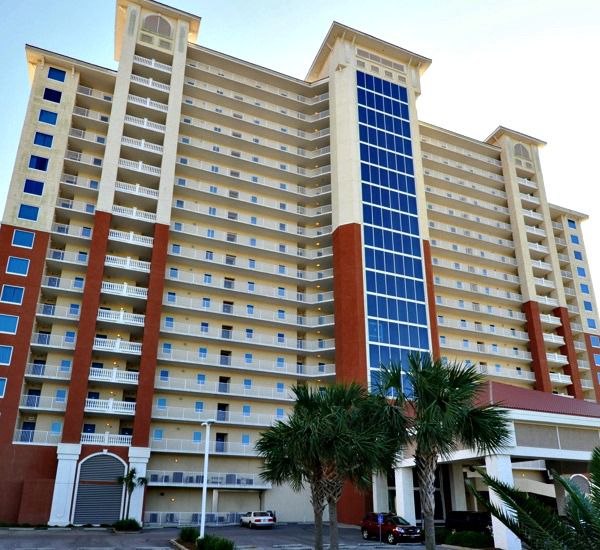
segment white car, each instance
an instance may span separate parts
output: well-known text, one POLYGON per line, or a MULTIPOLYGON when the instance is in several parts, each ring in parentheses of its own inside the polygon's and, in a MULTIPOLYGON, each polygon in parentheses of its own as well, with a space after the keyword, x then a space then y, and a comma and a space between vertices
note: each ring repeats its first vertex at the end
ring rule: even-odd
POLYGON ((242 527, 257 528, 262 527, 269 528, 273 528, 274 524, 274 519, 272 515, 268 512, 264 511, 253 511, 243 514, 240 518, 240 526, 242 527))

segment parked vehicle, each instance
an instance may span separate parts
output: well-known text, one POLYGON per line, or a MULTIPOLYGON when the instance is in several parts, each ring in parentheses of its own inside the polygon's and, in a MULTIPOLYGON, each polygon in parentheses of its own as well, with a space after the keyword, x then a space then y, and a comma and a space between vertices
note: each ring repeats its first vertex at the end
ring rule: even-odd
POLYGON ((240 518, 240 527, 259 528, 259 527, 272 528, 274 525, 274 519, 272 515, 268 512, 264 511, 253 511, 243 514, 240 518))
POLYGON ((445 527, 451 531, 467 531, 490 532, 492 528, 492 523, 491 514, 487 512, 459 511, 447 512, 445 523, 445 527))
POLYGON ((381 532, 381 540, 391 544, 395 544, 399 542, 418 542, 423 540, 423 534, 421 529, 411 524, 403 518, 390 513, 385 513, 381 514, 375 513, 370 513, 365 516, 361 523, 361 531, 363 539, 375 538, 379 539, 381 532), (378 520, 380 515, 382 516, 381 526, 378 520))
POLYGON ((266 512, 273 518, 273 522, 276 523, 277 521, 276 512, 272 510, 267 510, 266 512))

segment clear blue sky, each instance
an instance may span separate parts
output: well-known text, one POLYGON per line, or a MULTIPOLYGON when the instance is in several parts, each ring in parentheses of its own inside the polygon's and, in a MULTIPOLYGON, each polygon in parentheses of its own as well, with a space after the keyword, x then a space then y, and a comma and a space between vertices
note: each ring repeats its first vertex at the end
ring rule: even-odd
MULTIPOLYGON (((600 2, 596 0, 360 0, 311 0, 298 3, 284 0, 163 0, 170 5, 202 16, 199 40, 200 44, 302 78, 333 19, 434 59, 423 80, 423 93, 418 104, 419 118, 482 140, 500 123, 549 142, 542 155, 548 200, 592 215, 584 228, 593 273, 600 289, 600 247, 593 246, 600 233, 600 184, 594 160, 598 159, 596 130, 600 123, 600 73, 598 62, 600 50, 600 2)), ((0 205, 3 209, 29 92, 23 44, 28 43, 113 68, 113 33, 115 4, 114 0, 0 0, 3 15, 0 24, 3 46, 0 52, 0 118, 2 122, 0 136, 0 205)))

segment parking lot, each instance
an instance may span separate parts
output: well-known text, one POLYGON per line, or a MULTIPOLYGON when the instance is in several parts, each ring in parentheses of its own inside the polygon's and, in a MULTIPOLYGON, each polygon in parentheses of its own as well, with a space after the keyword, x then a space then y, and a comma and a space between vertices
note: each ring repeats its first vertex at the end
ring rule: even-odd
MULTIPOLYGON (((0 530, 0 550, 165 550, 170 548, 169 540, 178 537, 179 529, 151 529, 135 534, 116 534, 106 530, 75 529, 71 530, 0 530)), ((234 541, 238 547, 250 550, 304 550, 312 547, 314 529, 313 525, 293 524, 278 524, 273 530, 253 530, 241 528, 237 526, 212 528, 207 528, 207 533, 225 537, 234 541)), ((375 550, 379 548, 390 548, 390 546, 373 541, 363 541, 358 526, 341 526, 340 531, 340 545, 347 549, 375 550)), ((418 544, 400 544, 396 548, 420 550, 425 547, 418 544)), ((324 542, 328 544, 328 530, 326 525, 324 542)))

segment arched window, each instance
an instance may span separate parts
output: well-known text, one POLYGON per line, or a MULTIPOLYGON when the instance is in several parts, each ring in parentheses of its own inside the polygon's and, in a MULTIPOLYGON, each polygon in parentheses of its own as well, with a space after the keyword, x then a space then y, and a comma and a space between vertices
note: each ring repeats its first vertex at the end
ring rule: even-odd
POLYGON ((159 15, 150 15, 145 18, 143 26, 144 30, 146 30, 164 37, 170 38, 172 30, 170 23, 166 19, 159 15))
POLYGON ((530 156, 528 151, 526 147, 519 143, 514 146, 514 152, 515 156, 521 157, 530 160, 530 156))

